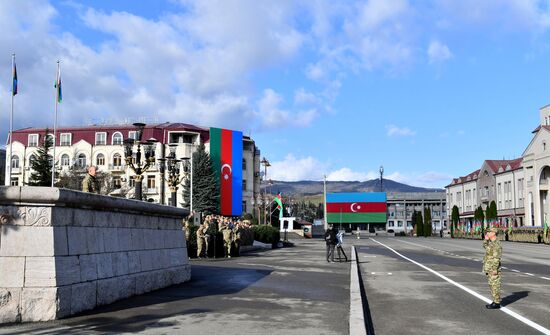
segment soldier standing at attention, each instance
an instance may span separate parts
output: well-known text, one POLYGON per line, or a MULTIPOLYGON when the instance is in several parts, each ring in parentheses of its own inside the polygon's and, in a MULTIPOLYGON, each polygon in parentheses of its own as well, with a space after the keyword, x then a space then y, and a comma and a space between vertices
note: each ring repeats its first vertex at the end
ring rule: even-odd
POLYGON ((483 245, 485 249, 485 255, 483 261, 483 271, 486 274, 493 300, 491 304, 486 305, 486 309, 499 309, 501 301, 500 291, 501 285, 501 266, 502 248, 500 242, 497 238, 497 228, 487 228, 483 245))
POLYGON ((87 170, 88 172, 84 178, 82 182, 82 191, 84 192, 100 194, 100 190, 99 183, 96 178, 96 167, 94 166, 90 166, 87 170))
POLYGON ((205 235, 204 232, 204 226, 201 224, 198 229, 196 233, 197 239, 197 258, 201 259, 202 257, 204 242, 205 235))
POLYGON ((224 222, 221 227, 220 230, 222 231, 224 242, 225 255, 227 258, 231 258, 231 254, 232 234, 232 230, 229 226, 227 222, 224 222))

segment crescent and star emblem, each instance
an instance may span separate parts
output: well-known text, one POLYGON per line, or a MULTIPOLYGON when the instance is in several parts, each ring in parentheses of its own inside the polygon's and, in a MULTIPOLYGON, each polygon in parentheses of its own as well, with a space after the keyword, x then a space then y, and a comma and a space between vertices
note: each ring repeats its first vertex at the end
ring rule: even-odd
POLYGON ((352 212, 357 212, 357 210, 361 209, 361 206, 356 203, 352 203, 351 206, 351 208, 350 208, 352 212), (356 206, 356 208, 353 207, 356 206))
POLYGON ((232 174, 232 170, 231 165, 227 164, 223 164, 221 168, 221 174, 222 174, 224 179, 227 180, 229 179, 229 175, 232 174), (228 173, 224 173, 224 169, 226 168, 230 171, 228 173))

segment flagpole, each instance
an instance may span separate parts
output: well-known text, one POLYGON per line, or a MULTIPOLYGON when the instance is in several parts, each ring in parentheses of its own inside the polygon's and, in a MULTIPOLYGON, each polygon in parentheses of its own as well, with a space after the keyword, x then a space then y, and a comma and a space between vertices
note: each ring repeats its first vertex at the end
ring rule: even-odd
POLYGON ((55 158, 56 146, 57 120, 58 118, 58 114, 59 92, 59 87, 56 87, 59 85, 60 73, 60 62, 58 59, 57 64, 56 86, 55 103, 55 109, 54 130, 53 148, 52 167, 52 176, 51 187, 54 187, 55 179, 55 170, 56 162, 55 158))
POLYGON ((325 217, 324 228, 325 230, 328 229, 328 223, 327 212, 326 195, 326 175, 324 175, 324 179, 323 183, 324 189, 324 199, 323 197, 324 203, 324 219, 325 217))
MULTIPOLYGON (((12 137, 13 131, 13 125, 14 103, 14 97, 13 76, 15 74, 12 74, 12 87, 11 104, 10 125, 9 135, 10 145, 9 150, 10 152, 8 162, 8 177, 6 183, 5 181, 5 185, 10 186, 11 186, 12 166, 12 150, 13 146, 12 145, 13 141, 12 137)), ((15 67, 15 53, 13 53, 12 56, 12 71, 14 71, 15 67)))

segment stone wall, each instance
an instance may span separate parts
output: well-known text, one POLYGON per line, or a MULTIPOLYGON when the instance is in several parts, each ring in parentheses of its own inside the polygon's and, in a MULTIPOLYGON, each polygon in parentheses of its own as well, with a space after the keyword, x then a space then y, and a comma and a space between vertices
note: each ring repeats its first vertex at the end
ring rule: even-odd
POLYGON ((0 323, 54 320, 124 298, 187 281, 191 276, 181 219, 188 214, 187 210, 145 202, 46 187, 0 187, 0 323))

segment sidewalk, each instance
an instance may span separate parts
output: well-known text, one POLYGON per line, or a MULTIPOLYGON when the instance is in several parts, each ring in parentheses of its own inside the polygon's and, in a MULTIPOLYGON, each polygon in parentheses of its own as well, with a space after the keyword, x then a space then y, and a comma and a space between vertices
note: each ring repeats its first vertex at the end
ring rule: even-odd
MULTIPOLYGON (((295 247, 254 252, 227 260, 192 260, 192 278, 190 282, 118 302, 79 316, 53 322, 16 325, 9 327, 0 327, 0 334, 39 334, 72 333, 85 334, 110 333, 181 334, 347 334, 349 313, 349 263, 327 263, 325 259, 325 246, 322 240, 294 240, 295 247)), ((349 258, 349 248, 345 249, 349 258)))

